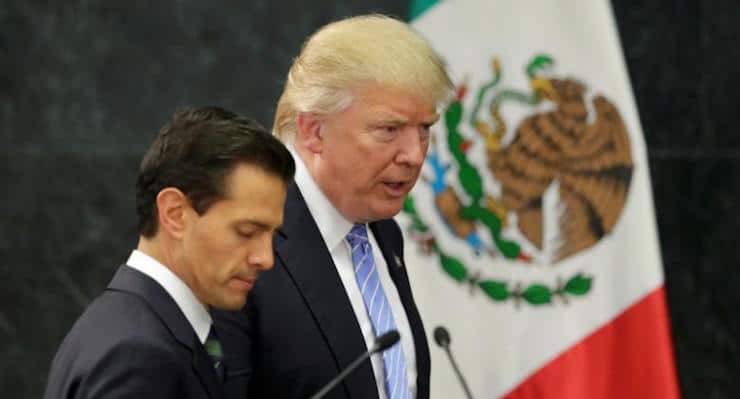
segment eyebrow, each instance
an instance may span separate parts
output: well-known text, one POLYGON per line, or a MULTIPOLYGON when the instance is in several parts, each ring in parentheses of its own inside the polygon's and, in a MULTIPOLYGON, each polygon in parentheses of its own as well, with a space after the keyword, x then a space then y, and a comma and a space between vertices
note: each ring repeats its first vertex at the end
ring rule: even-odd
POLYGON ((435 123, 440 119, 440 115, 439 113, 435 113, 433 116, 423 122, 430 124, 430 125, 435 123))
POLYGON ((408 122, 406 119, 393 117, 389 117, 387 118, 377 118, 377 120, 371 122, 370 125, 374 126, 381 125, 389 125, 387 124, 396 125, 403 125, 407 123, 408 122))
MULTIPOLYGON (((241 227, 246 224, 252 225, 264 230, 269 230, 273 227, 261 221, 252 219, 243 219, 235 221, 234 226, 237 228, 241 227)), ((284 226, 281 224, 274 227, 276 231, 280 229, 284 226)))
MULTIPOLYGON (((409 122, 408 118, 400 117, 396 115, 376 115, 377 121, 371 123, 372 125, 383 124, 394 124, 401 125, 406 124, 409 122)), ((431 125, 437 122, 440 117, 439 113, 435 113, 434 115, 427 119, 421 121, 421 124, 427 124, 431 125)))

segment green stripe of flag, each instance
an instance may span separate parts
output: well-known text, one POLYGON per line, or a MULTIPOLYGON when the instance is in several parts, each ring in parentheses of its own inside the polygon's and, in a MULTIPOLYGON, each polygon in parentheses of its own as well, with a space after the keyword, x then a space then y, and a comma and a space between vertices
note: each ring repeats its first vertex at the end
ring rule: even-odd
POLYGON ((411 7, 409 20, 412 21, 417 18, 426 11, 441 0, 411 0, 411 7))

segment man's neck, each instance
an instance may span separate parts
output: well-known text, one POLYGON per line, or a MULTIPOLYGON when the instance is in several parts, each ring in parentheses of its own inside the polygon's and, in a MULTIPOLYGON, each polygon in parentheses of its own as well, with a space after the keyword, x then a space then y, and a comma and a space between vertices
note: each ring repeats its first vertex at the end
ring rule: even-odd
POLYGON ((181 280, 192 289, 191 279, 182 267, 175 250, 168 243, 164 242, 164 238, 156 236, 151 238, 140 236, 139 241, 137 246, 137 250, 149 256, 171 271, 181 280))

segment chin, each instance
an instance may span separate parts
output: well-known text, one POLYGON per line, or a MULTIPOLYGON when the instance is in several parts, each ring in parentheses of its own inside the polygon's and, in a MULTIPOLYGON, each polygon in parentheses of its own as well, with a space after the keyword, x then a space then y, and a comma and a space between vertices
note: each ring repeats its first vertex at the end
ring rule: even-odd
POLYGON ((218 303, 211 305, 214 308, 221 310, 239 310, 243 308, 246 303, 246 298, 231 298, 227 299, 224 299, 218 303))
POLYGON ((373 213, 374 218, 371 218, 372 221, 390 219, 394 217, 400 213, 402 207, 402 203, 391 206, 387 206, 377 209, 373 213))

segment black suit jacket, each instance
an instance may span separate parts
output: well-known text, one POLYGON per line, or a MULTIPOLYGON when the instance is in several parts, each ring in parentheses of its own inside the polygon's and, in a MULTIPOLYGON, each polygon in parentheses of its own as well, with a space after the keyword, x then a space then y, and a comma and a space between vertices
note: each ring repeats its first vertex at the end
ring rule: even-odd
MULTIPOLYGON (((245 308, 238 312, 213 312, 225 353, 225 362, 230 372, 226 384, 227 397, 237 399, 308 398, 317 391, 366 350, 366 345, 347 294, 316 224, 297 186, 293 183, 288 190, 284 219, 284 226, 274 239, 275 267, 261 276, 248 296, 245 308)), ((402 263, 403 243, 400 230, 394 220, 385 220, 370 224, 395 284, 412 330, 415 346, 417 373, 417 398, 429 398, 430 361, 428 345, 420 317, 413 300, 405 268, 402 263)), ((377 387, 370 361, 366 361, 341 384, 328 394, 327 398, 378 398, 377 387)))
POLYGON ((218 399, 223 397, 223 387, 215 373, 211 359, 198 339, 194 330, 172 298, 156 281, 136 270, 124 265, 120 267, 107 289, 83 313, 62 343, 53 361, 44 398, 48 399, 67 398, 203 398, 218 399))

